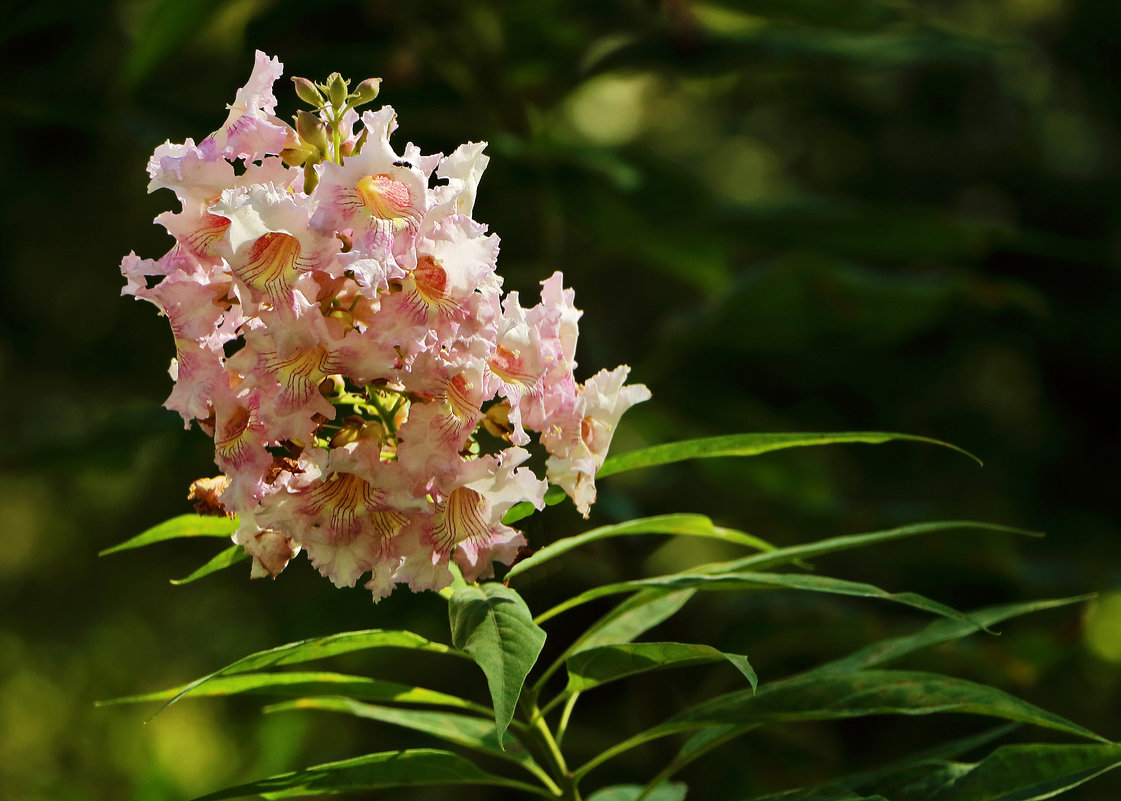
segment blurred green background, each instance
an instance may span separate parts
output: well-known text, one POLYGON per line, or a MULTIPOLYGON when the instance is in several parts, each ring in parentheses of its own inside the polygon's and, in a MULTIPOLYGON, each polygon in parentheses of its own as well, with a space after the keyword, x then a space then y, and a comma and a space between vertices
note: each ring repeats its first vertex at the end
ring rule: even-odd
MULTIPOLYGON (((1121 740, 1121 565, 1117 523, 1121 318, 1119 314, 1121 5, 1097 0, 780 0, 312 2, 289 0, 121 0, 117 2, 4 4, 0 143, 4 157, 0 339, 0 454, 0 797, 17 801, 177 800, 271 772, 383 748, 428 744, 421 736, 339 718, 258 714, 259 700, 185 702, 144 726, 151 709, 93 706, 95 700, 174 685, 256 649, 347 628, 404 627, 446 638, 443 602, 402 592, 374 607, 365 591, 336 591, 301 558, 274 582, 247 582, 244 566, 180 588, 168 584, 210 557, 214 543, 175 543, 98 560, 97 551, 185 510, 188 482, 214 473, 209 440, 161 408, 173 346, 165 319, 120 293, 119 259, 130 250, 154 259, 171 241, 150 219, 176 202, 168 191, 146 196, 145 160, 157 143, 203 137, 220 124, 258 49, 280 56, 288 75, 384 77, 381 99, 400 113, 395 142, 447 153, 466 140, 491 142, 475 215, 501 236, 505 286, 535 296, 537 281, 562 268, 582 310, 581 377, 625 361, 655 397, 625 417, 615 450, 691 436, 751 431, 891 430, 947 439, 981 456, 984 469, 949 451, 918 445, 846 446, 669 467, 604 480, 594 522, 668 511, 694 511, 783 544, 931 519, 971 518, 1047 531, 1046 540, 952 535, 824 559, 820 570, 965 607, 1098 590, 1098 601, 1004 624, 1002 637, 978 637, 916 656, 907 664, 992 682, 1121 740)), ((926 621, 873 603, 762 593, 702 599, 651 636, 707 642, 751 657, 763 682, 926 621)), ((737 797, 804 784, 891 759, 946 735, 980 730, 983 721, 930 718, 779 727, 739 740, 683 774, 697 799, 737 797)), ((588 694, 569 735, 591 749, 736 683, 734 670, 696 669, 588 694)), ((672 569, 718 554, 689 543, 613 542, 566 560, 564 567, 522 586, 533 609, 594 581, 672 569)), ((335 665, 485 695, 482 676, 380 656, 335 665)), ((593 775, 593 780, 641 781, 671 753, 668 742, 635 751, 593 775)), ((531 545, 577 531, 584 524, 567 504, 528 521, 531 545)), ((1121 782, 1107 776, 1069 798, 1117 798, 1121 782)), ((288 80, 277 85, 282 115, 297 109, 288 80)), ((443 788, 385 798, 451 798, 443 788)), ((553 653, 566 637, 563 618, 547 646, 553 653)))

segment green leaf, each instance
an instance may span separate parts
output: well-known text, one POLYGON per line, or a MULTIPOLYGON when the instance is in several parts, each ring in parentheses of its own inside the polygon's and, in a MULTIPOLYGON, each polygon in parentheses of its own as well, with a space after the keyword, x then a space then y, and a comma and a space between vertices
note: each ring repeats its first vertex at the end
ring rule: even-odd
MULTIPOLYGON (((251 673, 217 677, 191 690, 191 695, 208 697, 241 694, 264 694, 293 697, 321 694, 343 695, 361 700, 450 707, 473 711, 490 716, 490 710, 467 700, 433 690, 359 676, 327 672, 291 672, 251 673)), ((130 696, 99 702, 99 705, 131 703, 165 702, 182 695, 188 690, 189 684, 161 691, 130 696)))
POLYGON ((643 785, 617 785, 600 789, 587 798, 586 801, 636 801, 642 796, 644 801, 684 801, 687 791, 686 785, 679 783, 663 783, 643 796, 645 788, 643 785))
POLYGON ((775 549, 765 553, 756 554, 725 562, 708 564, 689 571, 696 573, 723 573, 749 569, 761 569, 860 547, 865 547, 891 541, 929 534, 961 530, 975 530, 1029 536, 1043 536, 1039 533, 1003 525, 961 520, 951 520, 913 524, 880 531, 835 537, 804 544, 775 549))
POLYGON ((437 653, 458 655, 457 650, 407 631, 372 629, 340 633, 301 641, 254 653, 242 658, 219 670, 184 685, 156 714, 216 678, 282 665, 297 664, 356 651, 388 647, 413 649, 437 653))
POLYGON ((740 690, 714 698, 672 717, 663 726, 685 730, 713 724, 836 719, 876 714, 905 714, 912 715, 952 712, 986 715, 1039 726, 1090 739, 1103 739, 1091 731, 992 687, 938 674, 912 671, 864 670, 800 676, 768 684, 756 692, 740 690))
MULTIPOLYGON (((523 501, 514 505, 506 511, 501 520, 502 524, 509 525, 530 516, 536 511, 536 507, 528 501, 523 501)), ((553 506, 563 501, 567 496, 563 489, 555 485, 548 488, 544 496, 544 501, 547 506, 553 506)))
MULTIPOLYGON (((1112 743, 1104 745, 1056 745, 1042 744, 1006 746, 999 748, 979 763, 970 766, 967 772, 957 774, 943 791, 932 797, 905 793, 898 796, 901 801, 909 801, 928 798, 932 801, 1037 801, 1048 798, 1082 784, 1121 765, 1121 744, 1112 743)), ((934 780, 940 778, 940 771, 934 771, 934 780)))
POLYGON ((515 576, 584 544, 613 537, 643 534, 667 534, 710 538, 767 551, 775 551, 775 546, 753 536, 737 531, 715 526, 707 516, 696 514, 668 514, 653 517, 634 519, 621 523, 599 527, 579 535, 568 537, 546 545, 531 556, 514 565, 504 578, 507 582, 515 576))
POLYGON ((172 539, 203 536, 210 537, 229 537, 239 526, 237 518, 206 516, 188 514, 175 517, 157 525, 126 541, 99 552, 99 556, 136 548, 172 539))
POLYGON ((248 559, 250 555, 239 545, 233 545, 217 554, 200 567, 187 576, 181 579, 172 579, 171 583, 178 586, 189 583, 248 559))
POLYGON ((485 772, 465 758, 451 752, 434 749, 411 749, 372 754, 277 775, 268 778, 215 792, 199 798, 194 801, 217 801, 254 795, 271 800, 318 794, 326 795, 390 787, 436 785, 484 785, 507 786, 541 795, 541 788, 526 784, 485 772))
POLYGON ((834 660, 811 669, 800 675, 807 675, 825 672, 858 670, 876 666, 901 657, 916 650, 960 638, 1015 616, 1076 603, 1092 598, 1093 594, 1060 599, 994 606, 968 613, 966 620, 936 620, 917 633, 883 640, 872 644, 840 659, 834 660))
POLYGON ((979 459, 961 448, 938 440, 912 435, 881 432, 850 432, 846 433, 764 433, 731 435, 689 440, 665 444, 608 457, 595 477, 600 478, 630 470, 691 459, 727 456, 751 456, 787 448, 844 443, 859 443, 878 444, 899 440, 921 442, 946 447, 964 454, 981 464, 979 459))
POLYGON ((891 593, 867 583, 855 582, 823 576, 802 574, 784 574, 743 571, 713 574, 682 573, 605 585, 587 591, 539 616, 539 621, 597 598, 645 588, 656 588, 668 590, 683 590, 687 589, 719 591, 756 590, 767 588, 782 588, 850 596, 874 598, 892 601, 973 625, 978 625, 959 611, 914 593, 891 593))
POLYGON ((1059 716, 991 687, 943 675, 922 672, 869 670, 799 676, 766 684, 757 691, 742 690, 716 697, 677 714, 661 724, 638 734, 598 755, 576 771, 577 778, 611 758, 632 748, 658 738, 713 726, 751 726, 774 722, 841 719, 876 714, 920 715, 949 712, 983 715, 1035 725, 1090 739, 1103 740, 1100 736, 1059 716))
POLYGON ((586 630, 569 648, 569 653, 576 653, 582 650, 599 646, 627 643, 664 621, 680 610, 696 592, 692 589, 667 592, 660 589, 650 589, 639 592, 624 601, 586 630))
POLYGON ((303 709, 338 712, 366 719, 387 723, 422 732, 460 746, 483 752, 524 766, 535 765, 532 758, 515 738, 506 733, 500 746, 492 720, 444 712, 392 708, 365 703, 346 697, 312 697, 277 704, 266 708, 267 713, 303 709))
POLYGON ((757 677, 746 656, 724 653, 706 645, 665 642, 651 643, 637 643, 601 646, 582 650, 567 659, 568 675, 567 693, 582 692, 605 683, 649 670, 726 660, 742 673, 754 689, 757 685, 757 677))
POLYGON ((493 701, 497 735, 501 735, 509 726, 526 677, 536 661, 544 645, 546 634, 534 621, 526 604, 514 590, 494 582, 488 582, 481 585, 462 588, 454 592, 448 604, 453 645, 468 654, 484 672, 493 701))

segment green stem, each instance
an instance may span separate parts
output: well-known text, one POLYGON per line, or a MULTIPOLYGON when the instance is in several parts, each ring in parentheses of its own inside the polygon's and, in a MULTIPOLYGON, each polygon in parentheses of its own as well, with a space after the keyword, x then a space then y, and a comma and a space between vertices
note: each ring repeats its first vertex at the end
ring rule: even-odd
POLYGON ((523 697, 522 709, 527 718, 528 725, 551 762, 554 775, 559 782, 558 797, 564 801, 581 801, 577 785, 562 753, 557 740, 548 726, 544 716, 536 701, 536 696, 531 693, 523 697))
POLYGON ((558 748, 562 742, 568 726, 571 715, 580 694, 579 692, 573 692, 567 699, 562 715, 557 727, 556 740, 558 748))

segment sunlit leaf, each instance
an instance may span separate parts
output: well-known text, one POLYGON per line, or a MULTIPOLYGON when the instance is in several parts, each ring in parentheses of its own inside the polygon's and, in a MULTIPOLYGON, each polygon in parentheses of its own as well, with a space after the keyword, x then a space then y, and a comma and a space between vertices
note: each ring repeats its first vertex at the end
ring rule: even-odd
POLYGON ((494 582, 457 589, 452 595, 449 606, 452 641, 455 646, 468 654, 484 672, 493 701, 497 734, 501 736, 510 723, 526 677, 536 661, 545 642, 546 634, 534 621, 526 604, 514 590, 494 582))
POLYGON ((642 795, 646 788, 642 785, 617 785, 600 789, 587 797, 586 801, 636 801, 642 796, 644 801, 684 801, 687 793, 686 785, 679 783, 662 783, 644 796, 642 795))
POLYGON ((281 774, 257 781, 218 791, 199 798, 194 801, 210 801, 255 796, 271 800, 318 794, 325 795, 391 787, 437 785, 486 785, 505 786, 543 795, 542 789, 486 772, 467 759, 451 752, 433 749, 410 749, 367 755, 281 774))
POLYGON ((762 540, 742 532, 715 526, 707 516, 696 514, 668 514, 653 517, 634 519, 621 523, 599 527, 584 533, 550 543, 512 567, 505 577, 506 582, 524 572, 585 544, 613 537, 646 534, 666 534, 710 538, 767 551, 775 550, 774 546, 762 540))
POLYGON ((234 545, 220 552, 190 574, 182 579, 172 579, 171 583, 175 585, 183 585, 194 581, 248 559, 250 555, 239 545, 234 545))
POLYGON ((100 556, 144 546, 173 539, 195 537, 230 537, 239 525, 237 518, 206 516, 188 514, 176 517, 159 524, 117 545, 99 552, 100 556))
POLYGON ((314 697, 299 699, 270 706, 266 711, 275 712, 305 709, 336 712, 390 724, 422 732, 457 745, 486 753, 524 766, 535 764, 532 758, 515 738, 505 732, 501 747, 492 720, 452 713, 423 710, 401 709, 360 702, 351 698, 337 697, 314 697))
POLYGON ((567 659, 568 681, 566 692, 581 692, 605 683, 650 670, 726 660, 742 673, 753 688, 757 686, 757 677, 746 656, 725 653, 706 645, 665 642, 653 643, 636 643, 602 646, 581 650, 567 659))
POLYGON ((303 663, 351 652, 380 648, 404 648, 444 654, 458 655, 457 650, 407 631, 371 629, 351 632, 345 632, 301 641, 254 653, 240 659, 215 672, 184 685, 177 694, 171 697, 160 711, 214 679, 234 674, 245 673, 275 666, 303 663))
POLYGON ((616 583, 593 588, 543 613, 537 620, 543 620, 579 605, 601 597, 648 588, 658 588, 667 590, 744 591, 772 588, 787 589, 888 600, 970 624, 977 625, 962 613, 947 606, 915 593, 890 593, 871 584, 808 574, 785 574, 743 571, 709 574, 683 573, 616 583))
POLYGON ((627 643, 664 621, 681 609, 696 592, 691 589, 668 592, 660 589, 651 589, 639 592, 624 601, 587 629, 570 647, 570 653, 598 646, 627 643))
MULTIPOLYGON (((527 501, 522 501, 512 506, 503 516, 501 522, 506 525, 510 525, 533 514, 536 510, 533 504, 527 501)), ((547 506, 555 505, 565 500, 567 496, 563 489, 557 486, 550 486, 544 496, 544 501, 547 506)))
MULTIPOLYGON (((191 690, 191 695, 196 697, 225 696, 239 694, 263 694, 288 697, 297 697, 318 694, 338 695, 361 700, 452 707, 489 714, 489 710, 465 699, 428 689, 359 676, 327 672, 287 672, 238 674, 213 678, 191 690)), ((161 691, 130 696, 100 702, 101 705, 130 703, 165 702, 184 694, 189 684, 161 691)))

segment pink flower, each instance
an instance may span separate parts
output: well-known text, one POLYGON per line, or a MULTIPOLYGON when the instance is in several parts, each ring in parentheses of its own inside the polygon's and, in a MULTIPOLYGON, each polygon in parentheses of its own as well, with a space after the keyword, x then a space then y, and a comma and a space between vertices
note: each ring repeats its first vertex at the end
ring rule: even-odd
POLYGON ((526 539, 501 519, 509 508, 524 501, 542 509, 547 484, 526 465, 533 431, 547 453, 547 479, 565 489, 585 516, 595 496, 594 478, 622 412, 650 396, 645 387, 624 385, 628 367, 599 373, 581 387, 574 375, 580 313, 559 271, 543 282, 540 304, 524 309, 516 292, 502 298, 498 238, 470 216, 487 159, 484 142, 462 145, 449 156, 425 155, 411 142, 398 151, 388 141, 397 123, 393 108, 320 112, 328 137, 309 144, 277 117, 272 86, 283 70, 278 61, 258 52, 253 73, 234 101, 222 126, 200 143, 160 144, 149 163, 150 190, 170 188, 181 206, 158 217, 175 242, 158 261, 128 255, 121 263, 126 293, 155 304, 169 320, 176 352, 170 373, 176 384, 165 405, 212 436, 224 487, 219 502, 241 520, 233 539, 253 557, 252 576, 276 575, 301 551, 338 587, 363 583, 377 600, 402 583, 415 590, 447 587, 453 560, 469 581, 493 576, 493 562, 511 563, 526 539), (277 154, 305 153, 303 166, 290 168, 277 154))

